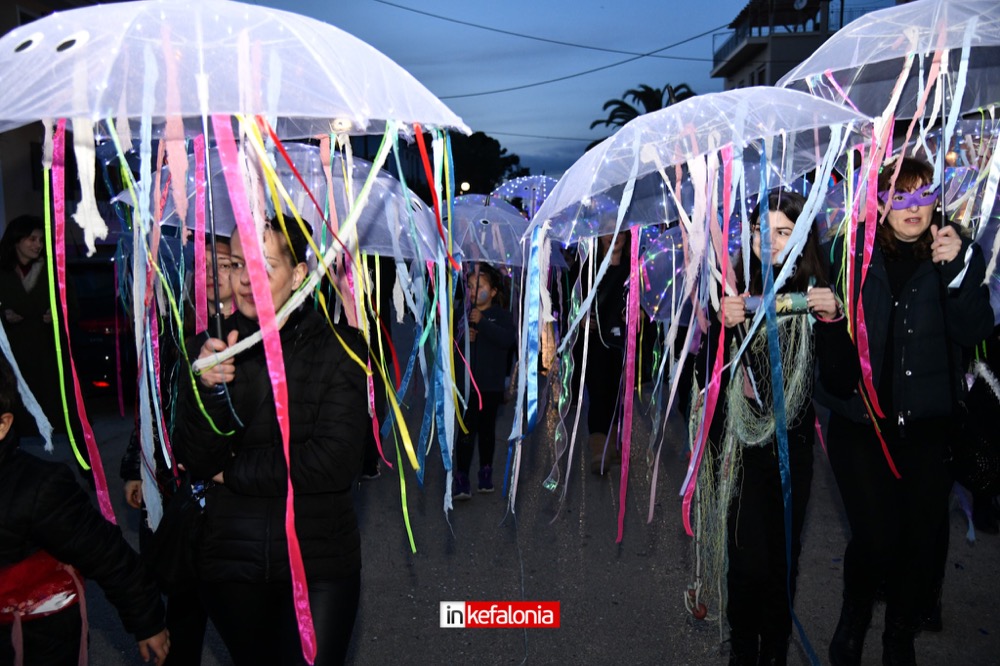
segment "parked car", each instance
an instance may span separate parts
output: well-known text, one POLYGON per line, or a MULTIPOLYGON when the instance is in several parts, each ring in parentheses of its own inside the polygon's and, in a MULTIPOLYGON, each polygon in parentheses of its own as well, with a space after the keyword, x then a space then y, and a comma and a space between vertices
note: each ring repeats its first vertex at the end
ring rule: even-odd
POLYGON ((78 317, 71 331, 71 341, 74 360, 82 390, 88 395, 116 395, 121 389, 127 408, 134 400, 137 372, 137 366, 131 318, 126 314, 117 296, 114 246, 102 246, 93 257, 67 259, 67 274, 72 281, 76 295, 78 317))

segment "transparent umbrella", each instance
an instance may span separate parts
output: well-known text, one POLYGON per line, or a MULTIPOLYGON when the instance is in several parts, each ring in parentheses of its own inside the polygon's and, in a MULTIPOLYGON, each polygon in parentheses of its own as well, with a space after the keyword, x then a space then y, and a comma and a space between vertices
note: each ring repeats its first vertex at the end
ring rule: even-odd
POLYGON ((463 261, 468 262, 480 261, 498 265, 521 266, 524 260, 522 249, 522 238, 528 226, 528 221, 512 206, 503 201, 490 199, 488 204, 477 203, 460 196, 455 199, 452 208, 452 228, 453 240, 463 261))
POLYGON ((1000 60, 1000 4, 994 0, 918 0, 865 14, 840 30, 800 64, 779 80, 778 86, 810 92, 825 99, 847 104, 871 116, 879 115, 888 110, 898 118, 911 118, 927 106, 926 116, 939 112, 942 105, 947 113, 986 108, 1000 102, 1000 70, 995 66, 1000 60), (898 102, 889 108, 897 82, 900 86, 898 102))
POLYGON ((0 131, 45 118, 85 118, 95 123, 112 118, 137 119, 145 115, 160 120, 172 115, 195 120, 188 128, 200 132, 197 119, 206 113, 260 115, 273 119, 282 138, 329 133, 332 122, 337 132, 379 133, 387 120, 469 131, 461 120, 405 70, 371 46, 333 26, 311 18, 273 8, 220 0, 146 0, 92 6, 56 13, 20 27, 0 39, 0 86, 6 91, 0 103, 0 131))
MULTIPOLYGON (((763 176, 758 168, 754 182, 745 182, 746 189, 755 189, 763 177, 770 186, 781 185, 821 164, 830 146, 832 128, 864 125, 869 118, 842 106, 794 91, 757 87, 700 95, 635 119, 583 156, 569 168, 535 215, 536 223, 550 223, 550 237, 564 241, 615 232, 618 207, 604 206, 601 212, 594 211, 595 196, 604 195, 602 201, 629 202, 622 227, 677 221, 678 210, 693 205, 695 191, 688 174, 688 162, 720 151, 724 146, 734 146, 744 164, 760 164, 762 153, 765 159, 763 176)), ((748 181, 753 172, 747 169, 748 181)))
POLYGON ((543 175, 529 175, 508 180, 495 189, 492 194, 507 199, 520 199, 530 219, 539 208, 558 181, 551 177, 543 175))
MULTIPOLYGON (((362 253, 409 259, 432 257, 438 240, 432 212, 417 196, 404 193, 402 185, 390 172, 383 170, 375 174, 367 204, 360 212, 357 223, 357 247, 362 253)), ((291 161, 291 165, 280 155, 276 156, 276 176, 285 189, 296 211, 311 224, 315 240, 330 245, 330 236, 324 230, 322 222, 331 199, 335 207, 337 220, 346 218, 350 209, 350 194, 356 196, 370 175, 373 163, 359 158, 346 159, 340 153, 332 154, 330 167, 333 189, 329 190, 319 146, 300 143, 287 143, 283 145, 291 161), (344 175, 349 171, 350 188, 344 175)), ((231 235, 236 226, 232 203, 225 197, 216 202, 214 213, 217 233, 231 235)), ((190 156, 187 174, 187 200, 186 227, 193 228, 195 223, 196 175, 193 168, 194 156, 190 156)), ((181 226, 177 211, 171 199, 165 205, 162 221, 164 225, 181 226)), ((225 191, 226 186, 222 166, 215 160, 213 180, 218 191, 225 191)), ((169 165, 163 167, 161 181, 169 177, 170 169, 169 165)), ((292 215, 287 202, 282 205, 285 216, 292 215)))

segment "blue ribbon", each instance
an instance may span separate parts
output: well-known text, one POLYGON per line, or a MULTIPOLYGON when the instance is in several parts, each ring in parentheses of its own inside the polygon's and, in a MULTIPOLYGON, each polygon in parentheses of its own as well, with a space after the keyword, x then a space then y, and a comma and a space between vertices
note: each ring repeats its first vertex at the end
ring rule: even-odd
MULTIPOLYGON (((785 530, 786 592, 790 614, 811 664, 819 666, 819 660, 806 635, 804 628, 795 613, 791 592, 792 558, 791 542, 792 517, 790 472, 786 410, 783 381, 783 369, 778 334, 776 308, 774 296, 774 279, 771 261, 770 227, 766 183, 762 177, 759 201, 760 214, 761 256, 763 267, 763 291, 765 295, 766 320, 772 389, 772 408, 774 413, 785 530)), ((762 154, 762 161, 767 159, 762 154)))
MULTIPOLYGON (((397 400, 402 404, 408 391, 410 382, 415 368, 415 363, 419 349, 419 341, 422 332, 422 328, 418 322, 415 326, 414 342, 400 386, 396 394, 397 400)), ((395 417, 395 412, 390 409, 384 421, 380 430, 380 438, 385 439, 390 431, 394 423, 395 417)))
POLYGON ((541 227, 535 227, 532 233, 531 249, 529 257, 529 273, 527 291, 527 310, 524 315, 527 320, 527 387, 527 425, 526 434, 530 434, 537 424, 538 408, 538 366, 540 347, 541 276, 540 263, 544 235, 541 227))

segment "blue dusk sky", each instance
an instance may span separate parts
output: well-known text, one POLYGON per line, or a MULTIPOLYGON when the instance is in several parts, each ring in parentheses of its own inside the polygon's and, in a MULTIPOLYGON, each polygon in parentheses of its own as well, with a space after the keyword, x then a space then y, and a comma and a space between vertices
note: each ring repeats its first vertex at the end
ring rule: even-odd
MULTIPOLYGON (((369 43, 401 65, 443 101, 473 129, 493 136, 535 174, 558 176, 581 155, 589 143, 612 132, 604 127, 589 129, 591 121, 605 116, 601 107, 606 100, 621 97, 627 89, 646 84, 655 87, 688 83, 697 94, 723 90, 722 80, 710 78, 714 33, 722 33, 745 5, 747 0, 506 0, 493 2, 448 0, 256 0, 262 4, 314 17, 336 26, 369 43), (484 26, 514 34, 502 34, 475 26, 484 26), (656 57, 635 57, 656 50, 656 57)), ((846 0, 847 7, 892 4, 875 0, 846 0)))

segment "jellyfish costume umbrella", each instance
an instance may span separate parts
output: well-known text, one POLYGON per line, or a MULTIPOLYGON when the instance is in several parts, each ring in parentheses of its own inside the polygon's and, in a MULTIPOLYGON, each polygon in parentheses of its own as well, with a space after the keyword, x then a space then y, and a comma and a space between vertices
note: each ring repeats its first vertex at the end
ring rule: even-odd
MULTIPOLYGON (((376 173, 366 202, 357 219, 357 248, 360 253, 394 256, 409 260, 433 256, 439 241, 431 209, 418 198, 403 191, 403 185, 388 171, 383 170, 376 173)), ((346 159, 340 152, 331 156, 330 169, 333 187, 330 192, 319 145, 287 142, 283 145, 290 162, 278 157, 275 171, 278 179, 287 190, 290 199, 283 208, 283 214, 290 219, 292 208, 309 220, 324 220, 331 204, 335 207, 336 219, 346 219, 353 204, 351 195, 359 193, 371 173, 373 163, 357 157, 346 159)), ((182 222, 172 199, 167 199, 160 224, 194 229, 196 213, 197 179, 194 172, 194 155, 188 157, 187 218, 182 222)), ((216 232, 230 236, 237 226, 232 204, 227 198, 217 202, 214 212, 216 232)), ((217 151, 213 149, 213 188, 224 191, 226 184, 222 166, 217 160, 217 151)), ((321 251, 332 243, 326 226, 313 225, 313 236, 321 251)), ((165 183, 170 174, 170 165, 164 165, 160 179, 165 183)))
MULTIPOLYGON (((639 260, 639 226, 679 224, 684 254, 683 293, 678 306, 691 302, 684 351, 690 347, 690 337, 709 300, 717 306, 722 295, 735 293, 735 274, 728 257, 729 226, 735 206, 746 206, 748 191, 763 196, 772 188, 787 185, 806 172, 815 171, 814 183, 800 220, 777 262, 783 265, 775 278, 765 283, 764 304, 753 319, 746 341, 750 341, 765 318, 772 347, 777 344, 774 296, 788 278, 803 247, 838 156, 863 138, 858 132, 866 128, 870 119, 852 109, 798 92, 769 88, 748 88, 695 97, 634 120, 586 154, 568 170, 535 216, 534 241, 547 235, 562 240, 598 235, 616 235, 626 228, 631 235, 631 276, 628 283, 626 346, 621 414, 621 477, 617 541, 622 540, 630 455, 637 329, 640 290, 663 287, 645 283, 639 260), (617 211, 594 216, 590 210, 597 195, 618 201, 617 211)), ((707 342, 718 347, 705 396, 706 414, 693 441, 693 453, 682 489, 684 525, 689 535, 694 535, 690 514, 703 453, 719 393, 724 337, 707 342)), ((593 261, 586 300, 575 300, 568 331, 584 321, 585 335, 595 288, 610 264, 610 252, 599 267, 593 261)), ((556 464, 545 485, 554 489, 560 480, 559 459, 565 452, 565 428, 556 427, 556 464)), ((670 410, 680 373, 676 373, 665 408, 656 396, 651 411, 660 418, 670 410)), ((680 321, 673 315, 664 347, 672 350, 680 321)), ((649 452, 655 451, 652 487, 656 486, 662 437, 658 446, 651 438, 649 452)), ((788 489, 787 454, 781 464, 783 488, 788 489)), ((573 337, 568 334, 557 353, 564 359, 573 337)), ((784 405, 779 386, 774 387, 774 404, 784 405)), ((659 395, 664 367, 654 370, 659 395)), ((562 387, 568 387, 570 374, 560 367, 562 387)), ((749 229, 744 225, 742 246, 749 246, 749 229)), ((579 411, 569 446, 571 454, 579 418, 579 411)), ((650 497, 649 520, 655 503, 655 490, 650 497)), ((560 418, 567 399, 560 395, 560 418)), ((767 237, 767 216, 760 217, 767 237)), ((786 524, 790 518, 790 506, 785 505, 786 524)), ((655 422, 654 437, 663 424, 655 422)))
MULTIPOLYGON (((821 170, 806 213, 816 209, 834 161, 868 119, 851 109, 798 92, 769 88, 749 88, 697 96, 635 119, 579 159, 562 177, 535 216, 531 227, 533 253, 550 239, 571 243, 632 228, 632 275, 638 275, 637 227, 650 224, 669 225, 679 221, 686 258, 683 280, 685 300, 696 297, 702 264, 725 276, 728 284, 734 280, 722 239, 726 232, 713 211, 721 210, 726 221, 737 202, 746 203, 746 192, 757 192, 790 182, 794 177, 814 169, 821 170)), ((607 268, 607 259, 592 276, 587 299, 575 303, 567 330, 572 331, 583 321, 585 328, 596 287, 607 268)), ((527 428, 516 418, 511 440, 517 442, 534 427, 530 387, 522 386, 530 372, 520 372, 519 399, 528 401, 527 428)), ((525 305, 522 364, 533 362, 536 343, 527 333, 538 318, 536 304, 525 305)), ((637 319, 641 278, 630 281, 629 320, 632 327, 637 319)), ((622 456, 622 497, 627 487, 628 430, 625 426, 622 456)), ((792 266, 804 239, 805 230, 789 244, 787 266, 792 266)), ((557 431, 556 462, 565 454, 565 432, 557 431)), ((565 362, 574 337, 567 334, 557 352, 565 362)), ((623 412, 626 425, 630 423, 630 392, 625 392, 623 412)), ((554 489, 561 480, 555 469, 545 484, 554 489)), ((669 336, 676 336, 679 317, 673 317, 669 336)), ((634 330, 627 336, 634 354, 634 330)), ((619 540, 624 519, 619 513, 619 540)), ((718 290, 708 290, 717 303, 718 290)))
MULTIPOLYGON (((383 132, 386 138, 374 164, 380 169, 399 133, 412 134, 423 147, 423 126, 434 132, 434 161, 444 160, 445 128, 470 132, 461 120, 408 73, 369 45, 325 23, 280 10, 217 0, 149 1, 92 6, 54 14, 13 30, 0 39, 0 83, 5 93, 0 105, 0 132, 35 121, 56 121, 56 133, 46 132, 46 178, 51 164, 56 199, 55 248, 61 275, 63 258, 65 122, 70 120, 83 197, 74 216, 92 253, 96 238, 108 233, 94 201, 94 125, 121 145, 130 145, 132 132, 139 132, 141 173, 153 173, 152 136, 161 137, 166 154, 186 162, 186 142, 218 144, 231 201, 248 201, 238 164, 247 145, 261 152, 280 137, 323 136, 383 132), (243 140, 238 145, 233 131, 234 121, 243 140)), ((248 266, 262 321, 267 359, 277 405, 286 405, 286 388, 276 323, 301 302, 320 279, 317 271, 279 314, 274 312, 256 231, 263 223, 261 210, 254 212, 240 204, 236 208, 237 223, 248 243, 248 266)), ((146 271, 156 265, 157 219, 147 178, 137 183, 133 299, 137 353, 152 368, 150 319, 154 317, 147 297, 146 271)), ((297 542, 290 533, 289 546, 299 623, 306 660, 314 661, 315 643, 297 542)), ((152 423, 148 382, 140 382, 142 450, 148 464, 152 461, 152 423)), ((172 197, 179 210, 184 208, 186 179, 174 173, 172 197)), ((113 520, 103 475, 95 468, 102 512, 113 520)), ((279 409, 278 418, 286 459, 288 455, 288 410, 279 409)), ((86 440, 95 466, 100 464, 91 428, 85 423, 86 440)), ((349 234, 356 221, 356 213, 345 220, 341 230, 349 234)), ((154 525, 159 517, 159 507, 149 510, 154 525)), ((289 516, 294 516, 291 493, 286 503, 289 516)), ((208 211, 216 193, 207 191, 208 211)), ((322 263, 332 263, 336 254, 331 252, 322 263)), ((368 192, 363 187, 360 198, 362 205, 368 192)))
MULTIPOLYGON (((927 148, 927 134, 938 124, 944 139, 937 141, 937 157, 929 150, 935 169, 935 179, 938 183, 946 165, 945 154, 952 142, 961 117, 967 113, 991 119, 1000 98, 1000 22, 1000 4, 992 0, 918 0, 865 14, 841 29, 809 57, 779 80, 777 85, 804 91, 851 107, 874 117, 880 116, 867 170, 877 169, 889 154, 894 143, 907 147, 915 129, 918 142, 927 148), (892 141, 894 119, 910 119, 904 141, 892 141)), ((994 149, 992 159, 983 168, 988 187, 984 200, 985 220, 990 217, 1000 179, 1000 155, 994 149)), ((987 275, 991 275, 997 263, 997 245, 991 250, 987 275)))

